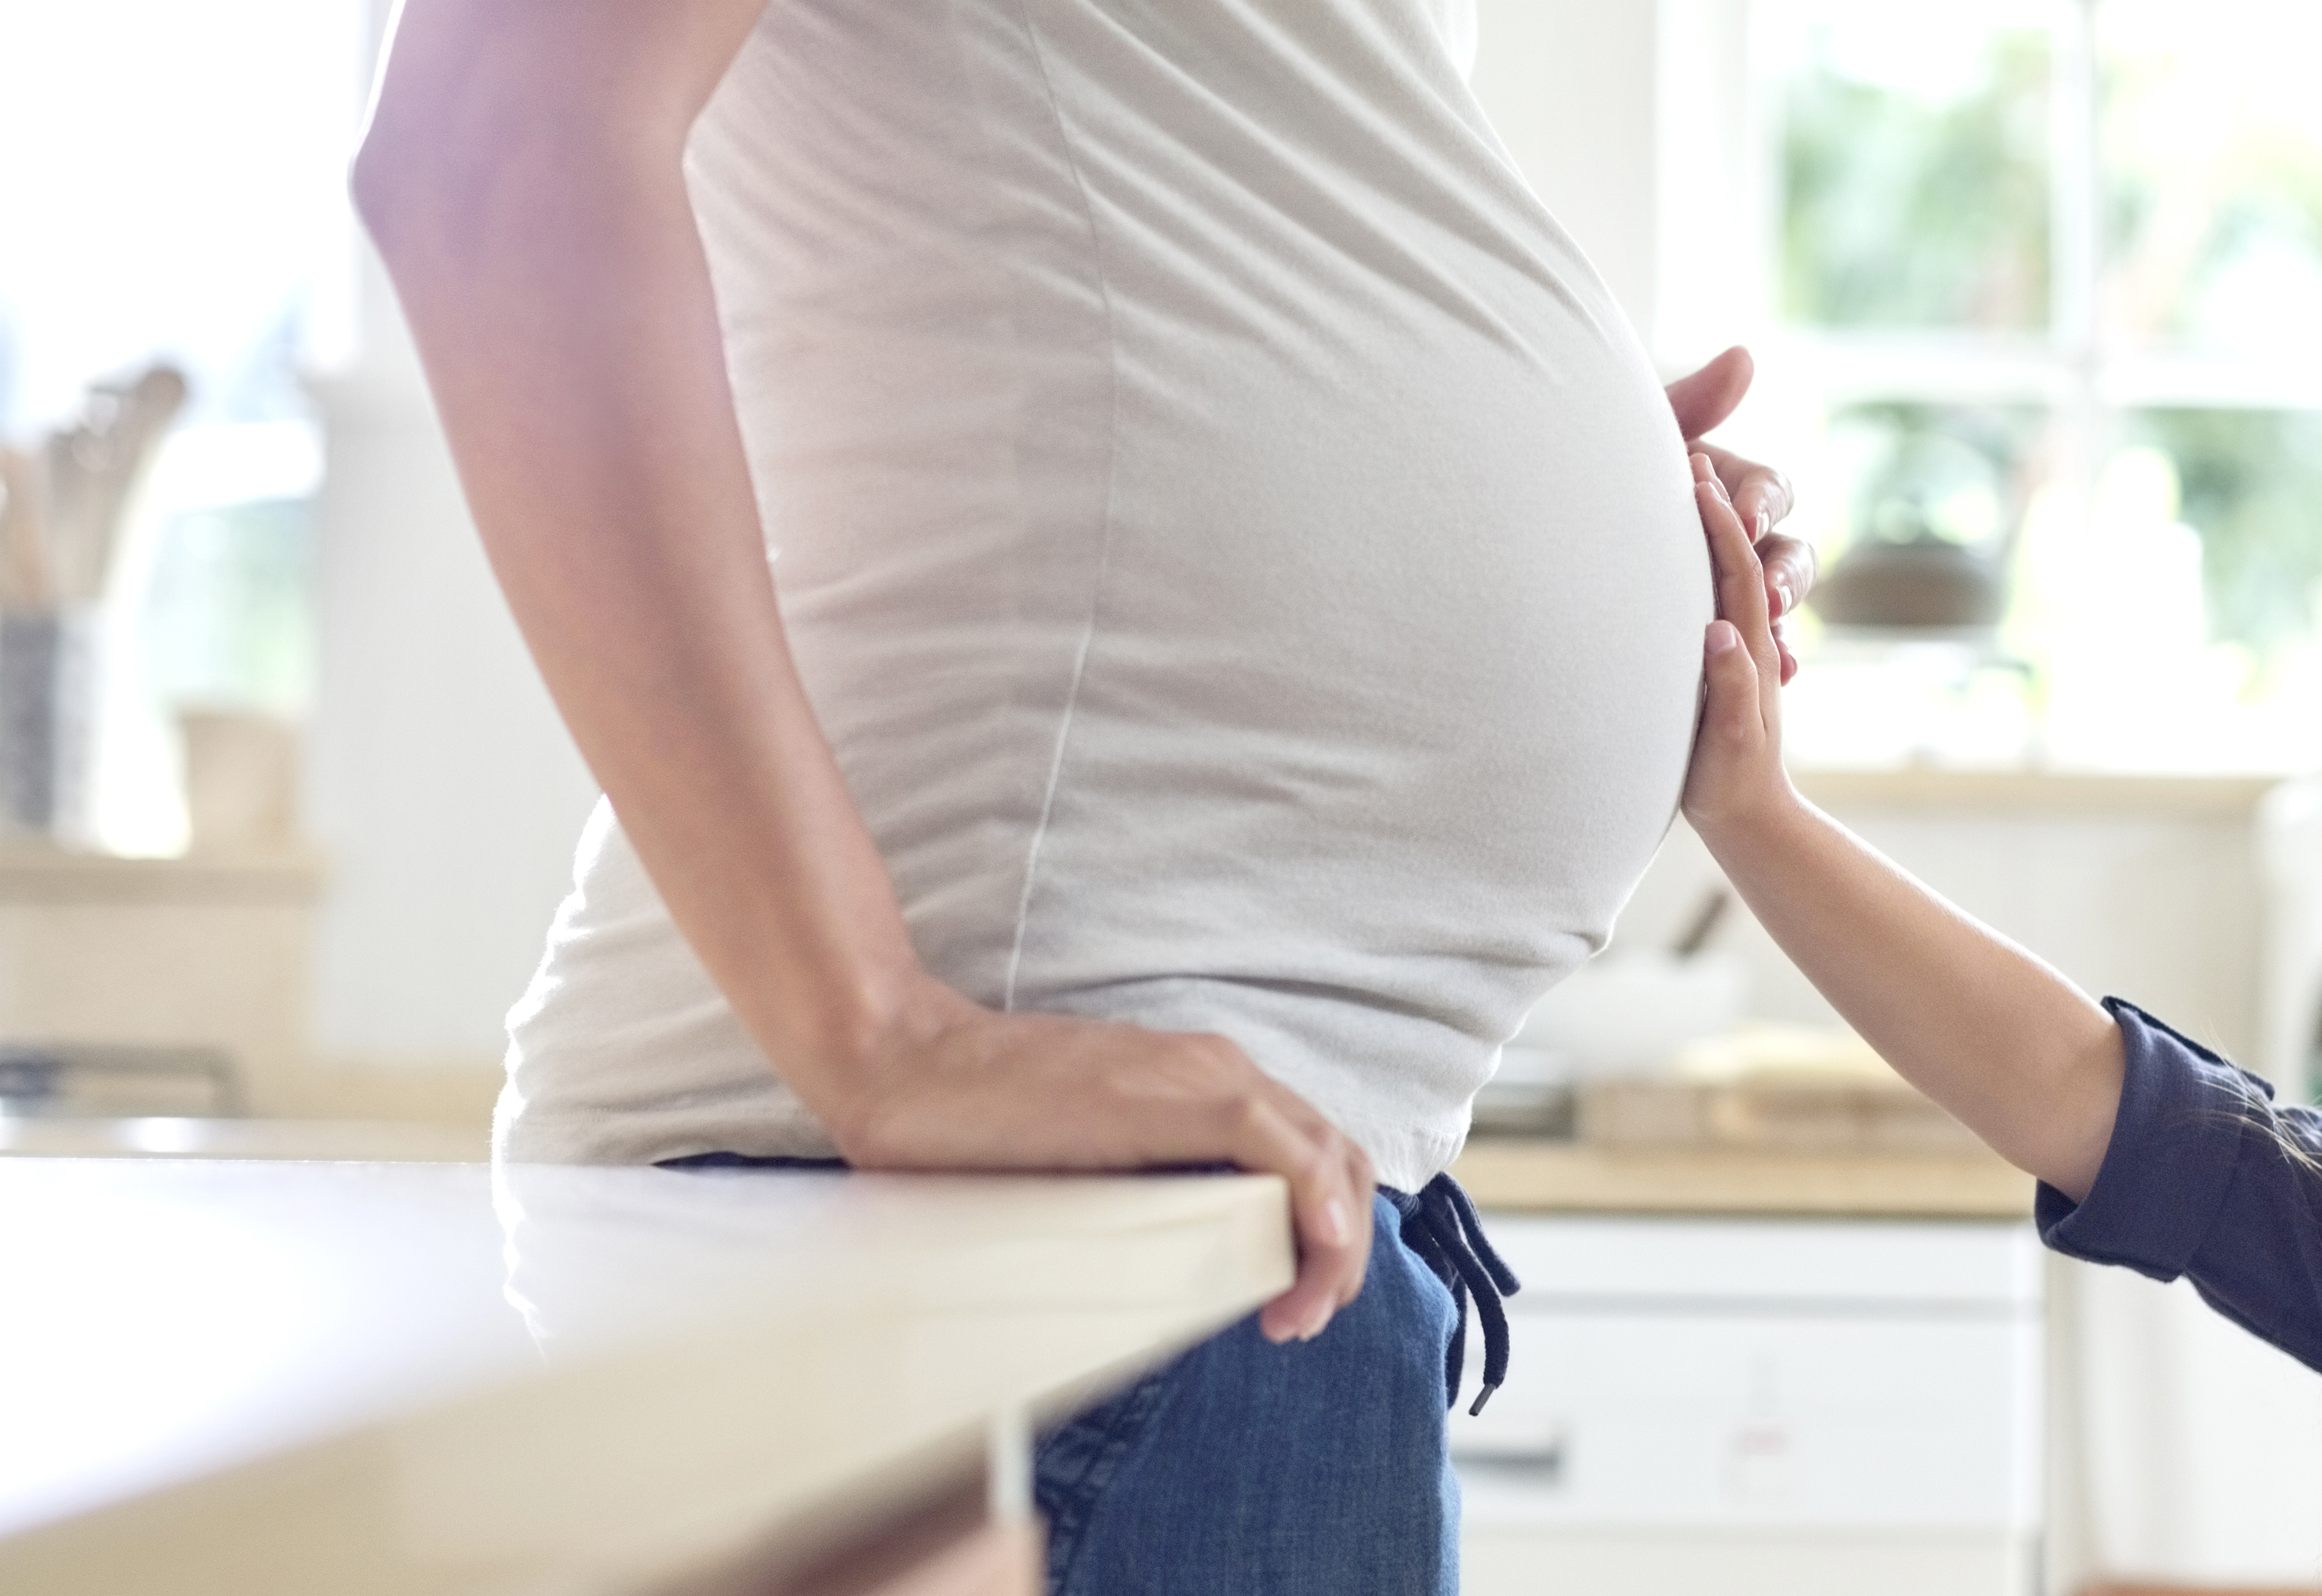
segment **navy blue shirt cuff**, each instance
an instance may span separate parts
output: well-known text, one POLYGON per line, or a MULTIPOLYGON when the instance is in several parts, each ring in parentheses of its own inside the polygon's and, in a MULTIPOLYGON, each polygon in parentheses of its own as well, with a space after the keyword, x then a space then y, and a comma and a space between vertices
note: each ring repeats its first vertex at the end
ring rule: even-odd
POLYGON ((2094 1262, 2126 1265, 2163 1281, 2187 1276, 2203 1299, 2225 1317, 2322 1372, 2322 1115, 2308 1108, 2275 1108, 2271 1087, 2126 1003, 2107 999, 2125 1042, 2125 1072, 2121 1103, 2102 1166, 2088 1198, 2078 1206, 2043 1184, 2035 1210, 2043 1239, 2058 1250, 2094 1262))
POLYGON ((2272 1088, 2130 1004, 2109 997, 2103 1003, 2121 1028, 2126 1057, 2122 1098, 2105 1158, 2088 1197, 2079 1204, 2043 1181, 2036 1191, 2035 1218, 2043 1241, 2057 1251, 2092 1262, 2131 1267, 2158 1281, 2171 1281, 2185 1273, 2217 1221, 2236 1173, 2248 1122, 2240 1108, 2253 1090, 2270 1099, 2272 1088))

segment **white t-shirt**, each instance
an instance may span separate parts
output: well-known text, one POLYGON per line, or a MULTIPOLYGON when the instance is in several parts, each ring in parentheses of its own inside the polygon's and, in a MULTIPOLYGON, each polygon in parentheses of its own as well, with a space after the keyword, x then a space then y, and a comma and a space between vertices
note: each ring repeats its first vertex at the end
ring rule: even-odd
MULTIPOLYGON (((1530 1003, 1599 945, 1673 816, 1688 749, 1711 587, 1679 437, 1652 371, 1602 282, 1522 179, 1465 84, 1471 8, 1441 0, 774 0, 695 131, 688 162, 787 627, 807 688, 931 971, 982 1003, 1223 1033, 1365 1146, 1386 1183, 1415 1189, 1457 1154, 1472 1097, 1530 1003)), ((690 954, 609 814, 599 807, 540 971, 514 1013, 499 1147, 522 1161, 644 1161, 708 1150, 813 1154, 830 1146, 690 954)))

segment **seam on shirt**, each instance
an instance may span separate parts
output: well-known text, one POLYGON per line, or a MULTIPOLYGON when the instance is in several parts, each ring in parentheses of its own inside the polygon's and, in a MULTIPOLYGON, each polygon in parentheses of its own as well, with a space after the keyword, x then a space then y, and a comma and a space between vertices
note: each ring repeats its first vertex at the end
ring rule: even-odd
POLYGON ((1048 68, 1047 56, 1027 0, 1019 0, 1016 6, 1083 214, 1106 333, 1106 460, 1103 505, 1099 522, 1099 548, 1090 586, 1089 613, 1074 662, 1038 819, 1027 849, 1015 932, 1002 989, 1001 1011, 1014 1013, 1016 987, 1025 944, 1041 850, 1050 822, 1096 629, 1111 545, 1119 457, 1118 421, 1120 378, 1118 327, 1103 248, 1088 186, 1048 68))

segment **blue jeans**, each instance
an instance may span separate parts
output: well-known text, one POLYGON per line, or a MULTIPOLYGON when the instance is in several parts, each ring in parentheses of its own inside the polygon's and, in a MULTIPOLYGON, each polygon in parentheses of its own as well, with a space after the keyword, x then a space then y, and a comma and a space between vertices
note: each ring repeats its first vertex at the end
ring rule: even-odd
POLYGON ((1383 1196, 1376 1199, 1373 1251, 1363 1291, 1315 1341, 1277 1346, 1264 1339, 1252 1315, 1042 1439, 1036 1451, 1036 1499, 1049 1525, 1049 1596, 1457 1596, 1459 1494, 1447 1451, 1445 1360, 1455 1321, 1452 1294, 1400 1237, 1398 1211, 1383 1196))

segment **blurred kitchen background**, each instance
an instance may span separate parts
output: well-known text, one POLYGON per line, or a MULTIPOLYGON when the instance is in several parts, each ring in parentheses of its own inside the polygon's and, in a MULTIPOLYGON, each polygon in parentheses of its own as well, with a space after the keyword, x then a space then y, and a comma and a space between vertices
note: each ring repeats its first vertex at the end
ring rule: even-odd
MULTIPOLYGON (((1760 378, 1724 440, 1789 470, 1824 572, 1787 712, 1800 785, 1933 884, 2097 991, 2129 996, 2308 1098, 2322 1003, 2322 11, 2308 0, 1482 0, 1477 89, 1516 160, 1594 259, 1670 374, 1747 341, 1760 378)), ((472 534, 393 302, 351 218, 343 175, 385 8, 370 0, 0 0, 0 438, 10 449, 0 589, 0 1150, 481 1157, 504 1013, 535 961, 593 790, 508 623, 472 534)), ((2322 1590, 2322 1382, 2162 1286, 2037 1259, 2023 1218, 2029 1195, 1866 1058, 1740 907, 1680 824, 1605 953, 1526 1026, 1465 1172, 1544 1287, 1513 1304, 1537 1351, 1467 1439, 1475 1591, 2322 1590)))

